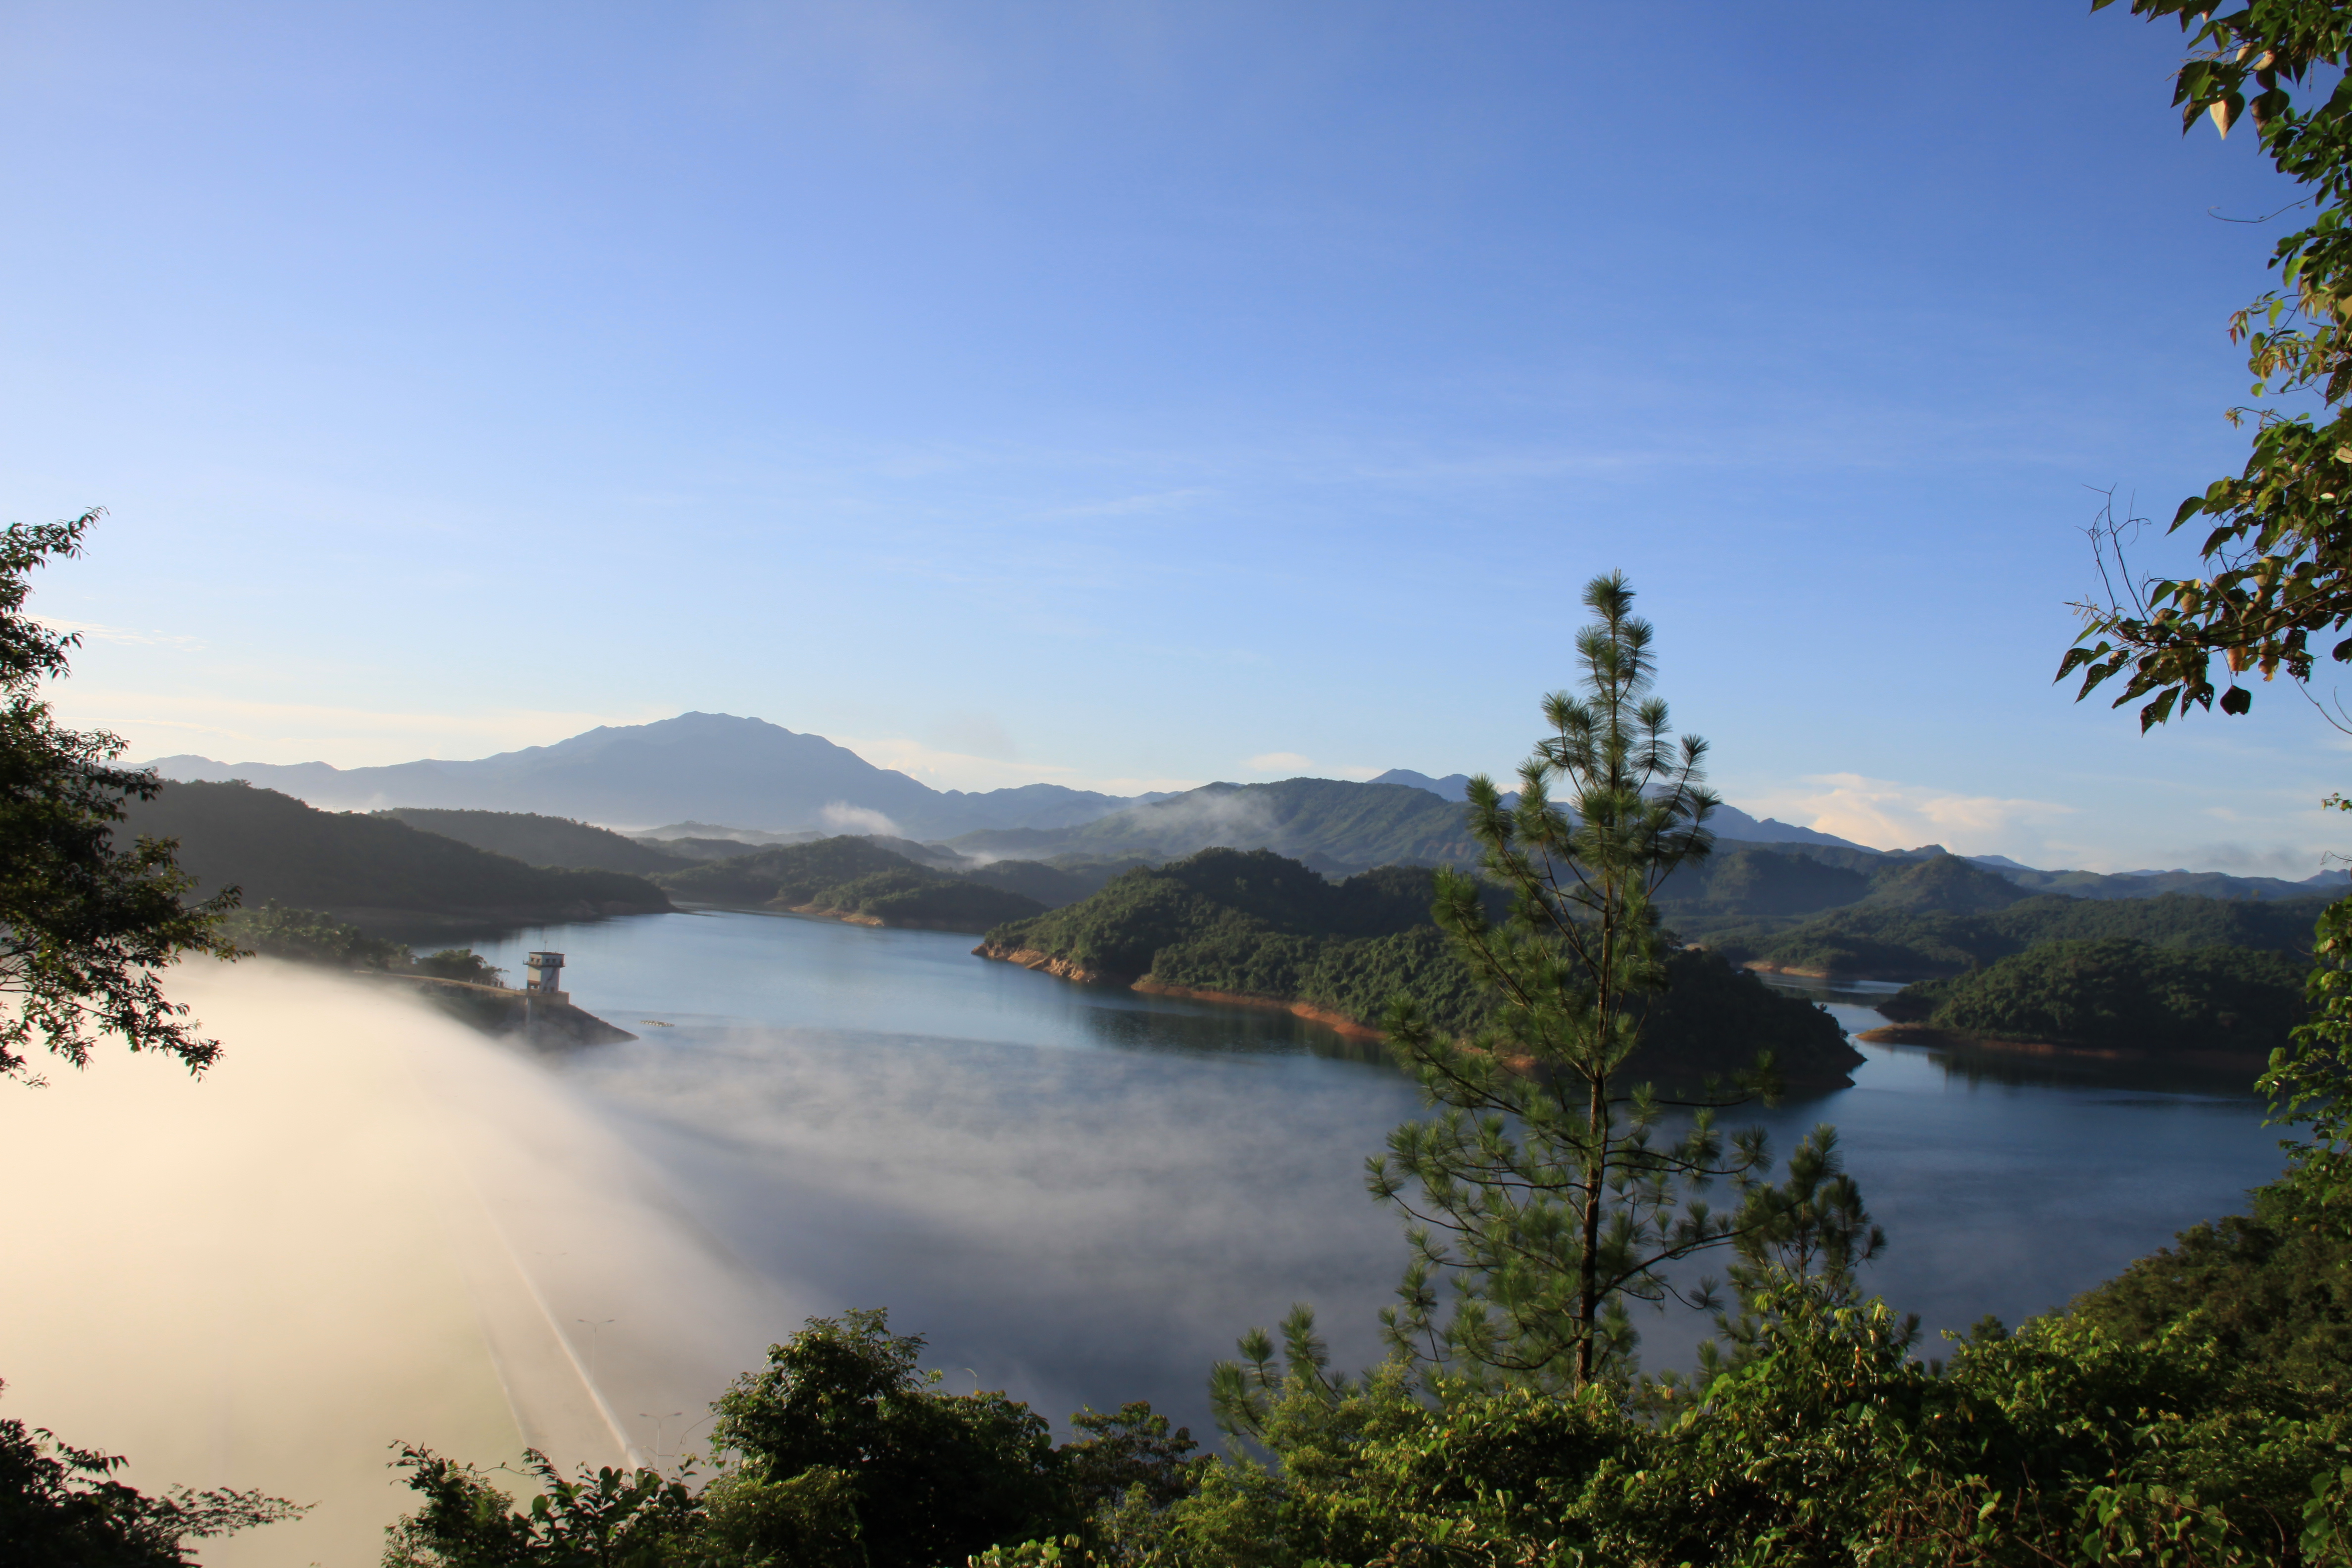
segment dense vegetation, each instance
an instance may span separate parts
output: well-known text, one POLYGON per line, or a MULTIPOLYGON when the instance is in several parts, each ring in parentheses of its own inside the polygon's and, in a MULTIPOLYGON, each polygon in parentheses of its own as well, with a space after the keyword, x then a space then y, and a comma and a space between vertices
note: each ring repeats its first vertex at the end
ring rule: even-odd
POLYGON ((2229 1363, 2262 1375, 2345 1392, 2352 1379, 2352 1234, 2340 1213, 2314 1199, 2308 1181, 2290 1180, 2255 1190, 2248 1214, 2200 1224, 2179 1235, 2174 1247, 2133 1262, 2122 1274, 2080 1297, 2072 1306, 2072 1315, 2126 1342, 2144 1343, 2189 1321, 2210 1331, 2215 1349, 2229 1363))
POLYGON ((2220 1050, 2265 1061, 2303 1018, 2306 963, 2284 953, 2223 945, 2177 951, 2129 937, 2048 942, 1962 975, 1913 984, 1880 1009, 1890 1018, 1989 1038, 2042 1042, 2077 1047, 2163 1054, 2220 1050))
POLYGON ((1044 912, 1044 903, 1006 887, 921 866, 864 837, 845 836, 774 847, 667 873, 658 879, 671 892, 695 901, 741 908, 762 908, 866 921, 885 925, 979 932, 1004 921, 1016 921, 1044 912))
POLYGON ((1912 1325, 1837 1280, 1781 1271, 1758 1283, 1754 1342, 1696 1399, 1674 1384, 1605 1383, 1570 1396, 1444 1376, 1416 1379, 1396 1360, 1353 1378, 1334 1373, 1305 1311, 1286 1323, 1282 1356, 1262 1334, 1246 1335, 1234 1373, 1251 1397, 1220 1408, 1240 1448, 1206 1459, 1143 1405, 1076 1418, 1080 1439, 1055 1447, 1037 1415, 999 1394, 946 1394, 915 1367, 921 1342, 890 1335, 878 1312, 813 1322, 719 1401, 716 1436, 735 1457, 699 1493, 655 1472, 541 1479, 545 1500, 523 1512, 471 1469, 414 1449, 401 1460, 422 1503, 395 1531, 386 1568, 490 1568, 511 1563, 922 1568, 973 1556, 983 1568, 1308 1568, 1312 1564, 1758 1565, 2322 1564, 2352 1553, 2352 1424, 2343 1394, 2352 1371, 2344 1215, 2310 1210, 2291 1180, 2258 1194, 2254 1217, 2197 1230, 2074 1305, 2011 1332, 1989 1319, 1936 1362, 1918 1359, 1912 1325))
POLYGON ((144 1493, 119 1479, 124 1458, 63 1443, 47 1431, 10 1417, 0 1421, 0 1561, 17 1568, 184 1568, 193 1562, 185 1543, 300 1516, 308 1507, 247 1490, 173 1489, 163 1497, 144 1493))
POLYGON ((104 731, 76 731, 58 723, 42 694, 45 684, 66 678, 79 635, 54 629, 24 612, 33 569, 77 555, 100 514, 94 510, 65 522, 0 530, 0 1080, 28 1077, 28 1051, 44 1050, 80 1068, 100 1034, 111 1034, 136 1050, 161 1050, 200 1072, 219 1051, 163 992, 159 975, 183 954, 227 952, 215 926, 236 895, 220 888, 201 905, 188 901, 192 882, 165 831, 121 832, 125 817, 162 788, 152 773, 117 765, 124 743, 104 731))
POLYGON ((541 1500, 522 1512, 473 1468, 413 1447, 398 1462, 424 1503, 394 1531, 385 1568, 483 1568, 509 1564, 822 1568, 944 1568, 1003 1545, 1081 1531, 1099 1541, 1098 1518, 1148 1519, 1192 1490, 1204 1466, 1189 1434, 1138 1402, 1111 1414, 1083 1410, 1071 1418, 1078 1437, 1055 1446, 1044 1417, 1000 1393, 946 1394, 919 1364, 922 1338, 892 1334, 882 1311, 848 1311, 842 1320, 814 1320, 714 1404, 714 1438, 735 1460, 700 1491, 649 1470, 569 1481, 539 1461, 541 1500))
POLYGON ((2261 901, 2166 894, 2145 900, 2089 900, 2053 895, 2025 896, 2001 908, 1967 912, 1868 900, 1803 922, 1729 922, 1703 927, 1671 910, 1668 919, 1732 961, 1800 973, 1902 979, 1952 973, 1991 963, 2043 942, 2131 939, 2174 950, 2224 945, 2291 952, 2307 948, 2312 923, 2326 904, 2325 899, 2261 901))
POLYGON ((1012 859, 993 861, 964 870, 962 876, 1029 897, 1048 909, 1062 908, 1100 892, 1115 876, 1150 862, 1136 857, 1098 857, 1081 855, 1057 856, 1047 861, 1012 859))
POLYGON ((127 826, 139 834, 177 839, 180 862, 204 889, 240 888, 247 900, 273 900, 329 914, 378 932, 397 932, 426 923, 490 926, 663 910, 672 907, 661 889, 642 878, 615 872, 538 868, 384 817, 319 811, 291 797, 241 784, 172 783, 149 801, 130 803, 127 826))
MULTIPOLYGON (((1410 994, 1441 1028, 1465 1035, 1485 1022, 1487 998, 1430 919, 1435 887, 1429 868, 1388 867, 1335 882, 1269 850, 1209 849, 1168 866, 1130 869, 1085 902, 990 931, 982 952, 1001 958, 1018 952, 1047 955, 1088 976, 1308 1005, 1377 1026, 1395 995, 1410 994)), ((1858 1059, 1834 1022, 1808 1002, 1780 995, 1707 952, 1675 954, 1666 990, 1653 1003, 1652 1038, 1639 1068, 1675 1081, 1741 1068, 1758 1049, 1773 1049, 1790 1083, 1813 1087, 1839 1084, 1858 1059)))
POLYGON ((1386 936, 1428 923, 1433 887, 1428 870, 1391 866, 1333 883, 1304 864, 1269 851, 1211 848, 1165 866, 1136 868, 1112 879, 1101 892, 1085 901, 990 933, 991 946, 1024 946, 1066 959, 1075 966, 1108 980, 1130 982, 1153 973, 1156 954, 1169 947, 1229 929, 1344 939, 1386 936))
POLYGON ((2305 900, 2323 894, 2340 897, 2346 889, 2343 871, 2322 871, 2303 881, 2184 870, 2137 873, 2099 873, 2079 870, 2047 871, 2020 867, 2002 867, 1999 874, 2032 892, 2062 893, 2073 897, 2093 899, 2144 898, 2177 893, 2219 899, 2287 899, 2305 900))
POLYGON ((271 900, 258 907, 236 910, 223 923, 223 934, 242 949, 263 956, 352 969, 400 969, 412 960, 406 945, 369 935, 357 926, 316 910, 289 908, 271 900))
POLYGON ((447 948, 417 956, 404 944, 370 936, 356 926, 315 910, 289 909, 272 900, 258 909, 239 909, 223 922, 223 933, 243 950, 258 955, 343 969, 412 974, 484 984, 502 984, 504 973, 467 948, 447 948))
POLYGON ((647 876, 678 868, 683 858, 655 846, 576 820, 526 813, 396 806, 373 815, 401 821, 415 828, 539 867, 602 870, 647 876))

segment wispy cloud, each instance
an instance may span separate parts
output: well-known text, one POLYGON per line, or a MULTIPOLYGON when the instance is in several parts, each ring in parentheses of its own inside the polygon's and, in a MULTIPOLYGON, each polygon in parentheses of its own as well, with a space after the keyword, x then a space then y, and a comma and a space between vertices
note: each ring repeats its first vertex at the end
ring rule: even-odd
POLYGON ((35 617, 39 624, 54 631, 76 634, 85 641, 132 646, 162 647, 193 650, 205 648, 208 645, 199 637, 156 631, 141 631, 98 623, 55 617, 35 617))
POLYGON ((905 837, 898 826, 887 815, 877 810, 834 801, 824 806, 820 814, 824 824, 838 833, 905 837))
POLYGON ((1882 848, 1914 847, 1934 840, 1962 853, 2014 853, 2040 843, 2042 830, 2074 814, 2075 807, 2036 800, 1969 795, 1846 773, 1806 776, 1801 786, 1749 797, 1741 804, 1756 815, 1773 816, 1882 848))
POLYGON ((983 756, 935 748, 915 740, 902 737, 861 738, 835 736, 829 738, 877 766, 900 771, 934 788, 983 791, 1044 782, 1119 795, 1190 790, 1205 781, 1200 779, 1091 774, 1071 765, 983 756))

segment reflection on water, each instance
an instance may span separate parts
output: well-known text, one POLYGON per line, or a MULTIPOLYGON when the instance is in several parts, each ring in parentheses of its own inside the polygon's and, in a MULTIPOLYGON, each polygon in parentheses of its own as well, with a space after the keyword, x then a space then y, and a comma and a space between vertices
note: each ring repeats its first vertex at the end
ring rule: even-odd
MULTIPOLYGON (((529 933, 485 951, 513 973, 530 948, 566 950, 574 999, 644 1038, 562 1058, 555 1066, 678 1184, 680 1209, 810 1312, 888 1304, 898 1325, 931 1335, 935 1360, 1058 1413, 1147 1396, 1201 1427, 1204 1368, 1249 1324, 1273 1322, 1297 1299, 1315 1301, 1343 1365, 1376 1356, 1375 1319, 1405 1261, 1402 1226, 1363 1193, 1361 1163, 1417 1105, 1412 1086, 1366 1047, 1287 1013, 1081 986, 970 955, 973 938, 744 914, 656 915, 529 933)), ((1891 1247, 1865 1282, 1934 1330, 2053 1309, 2200 1220, 2233 1210, 2281 1165, 2274 1136, 2244 1092, 2186 1093, 2139 1079, 2086 1078, 2032 1059, 1975 1069, 1948 1053, 1864 1045, 1853 1087, 1726 1120, 1762 1124, 1782 1154, 1815 1122, 1832 1121, 1891 1247)), ((1639 1319, 1649 1364, 1686 1363, 1702 1322, 1639 1319)), ((1875 1025, 1867 993, 1820 997, 1849 1029, 1875 1025)))
POLYGON ((568 952, 565 983, 581 1005, 633 1031, 645 1016, 672 1024, 801 1026, 866 1029, 883 1025, 907 1034, 1058 1047, 1212 1053, 1299 1053, 1360 1062, 1385 1060, 1379 1049, 1286 1011, 1142 994, 1120 986, 1076 984, 1011 964, 973 958, 974 937, 951 933, 870 928, 797 916, 706 910, 533 930, 476 948, 517 983, 525 952, 544 946, 568 952))

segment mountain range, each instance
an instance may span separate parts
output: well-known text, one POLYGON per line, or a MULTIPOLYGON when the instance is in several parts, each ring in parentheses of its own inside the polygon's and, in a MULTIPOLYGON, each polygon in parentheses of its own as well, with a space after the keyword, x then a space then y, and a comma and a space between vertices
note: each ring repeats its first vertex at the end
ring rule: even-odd
MULTIPOLYGON (((1769 818, 1759 819, 1727 804, 1718 805, 1706 823, 1717 838, 1748 842, 1808 844, 1866 850, 1869 847, 1829 834, 1769 818)), ((1409 769, 1391 769, 1369 782, 1401 784, 1421 789, 1454 802, 1465 801, 1468 774, 1455 773, 1435 778, 1409 769)))
POLYGON ((903 773, 883 769, 818 735, 795 732, 754 718, 691 712, 646 725, 601 727, 557 742, 470 761, 429 760, 343 770, 326 763, 224 763, 193 754, 164 757, 148 764, 166 779, 197 781, 245 780, 327 808, 351 810, 420 807, 529 812, 580 818, 615 827, 646 827, 664 823, 732 824, 756 828, 889 834, 929 839, 985 828, 1057 827, 1086 822, 1155 796, 1120 797, 1045 783, 978 793, 934 790, 903 773))
MULTIPOLYGON (((244 780, 332 810, 425 808, 526 812, 577 818, 626 830, 657 829, 662 836, 739 837, 755 842, 806 833, 863 832, 932 840, 985 832, 1056 833, 1177 797, 1157 793, 1124 797, 1045 783, 982 792, 938 791, 902 773, 876 766, 843 746, 754 718, 693 712, 644 725, 600 727, 561 742, 469 761, 427 760, 345 770, 327 763, 228 763, 189 753, 162 757, 147 764, 166 779, 210 782, 244 780)), ((1185 794, 1192 806, 1141 818, 1147 837, 1181 854, 1223 839, 1177 828, 1179 822, 1264 821, 1277 828, 1289 820, 1286 809, 1251 794, 1271 786, 1215 784, 1185 794)), ((1712 820, 1722 838, 1863 847, 1814 830, 1749 816, 1727 805, 1712 820)), ((1408 786, 1450 803, 1464 799, 1466 774, 1438 778, 1399 768, 1370 781, 1373 786, 1408 786)), ((1308 793, 1336 800, 1363 785, 1303 779, 1286 783, 1335 786, 1308 793)), ((1265 847, 1314 853, 1294 834, 1265 847)), ((1447 816, 1439 837, 1459 837, 1459 819, 1447 816)), ((1396 847, 1423 836, 1408 831, 1396 847)))
MULTIPOLYGON (((847 833, 952 845, 959 858, 974 862, 1056 858, 1174 859, 1213 847, 1272 849, 1334 876, 1387 864, 1473 859, 1459 810, 1468 778, 1395 769, 1366 783, 1302 778, 1261 784, 1211 784, 1184 793, 1119 796, 1044 783, 983 792, 938 791, 902 773, 881 768, 819 735, 795 732, 755 718, 693 712, 644 725, 601 727, 554 743, 469 761, 432 760, 346 770, 325 764, 224 763, 193 754, 163 757, 148 764, 168 780, 250 782, 328 809, 541 813, 657 836, 671 852, 708 858, 760 844, 847 833)), ((2221 897, 2281 898, 2342 887, 2346 873, 2331 870, 2303 882, 2183 872, 2124 875, 2039 871, 1997 856, 1976 862, 2028 889, 2105 899, 2189 890, 2221 897)), ((1846 862, 1942 856, 1939 845, 1890 852, 1723 805, 1709 820, 1719 839, 1816 853, 1846 862)))

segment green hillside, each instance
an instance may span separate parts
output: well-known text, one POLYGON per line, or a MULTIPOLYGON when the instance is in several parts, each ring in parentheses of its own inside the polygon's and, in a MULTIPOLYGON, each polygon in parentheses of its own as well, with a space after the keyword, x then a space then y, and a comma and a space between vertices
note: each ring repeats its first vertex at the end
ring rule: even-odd
POLYGON ((2306 962, 2284 952, 2219 944, 2182 952, 2132 938, 2051 941, 1962 975, 1912 984, 1881 1009, 1888 1017, 1990 1038, 2042 1042, 2084 1048, 2165 1054, 2189 1051, 2225 1051, 2258 1059, 2286 1042, 2287 1031, 2303 1018, 2306 962))
POLYGON ((1042 914, 1044 902, 998 885, 924 867, 862 837, 845 836, 771 848, 666 873, 658 880, 668 891, 688 900, 731 907, 788 910, 890 926, 981 932, 998 923, 1042 914))
POLYGON ((570 819, 521 813, 396 806, 373 815, 397 819, 414 827, 535 866, 613 871, 649 876, 679 868, 683 858, 603 828, 570 819))
POLYGON ((1679 868, 1660 889, 1660 908, 1691 921, 1727 918, 1747 919, 1807 915, 1855 902, 1869 896, 1874 884, 1871 873, 1812 857, 1720 842, 1707 859, 1679 868))
POLYGON ((2220 899, 2304 900, 2331 891, 2337 896, 2351 890, 2337 878, 2334 887, 2268 878, 2245 877, 2218 872, 2169 871, 2143 874, 2105 874, 2077 870, 2047 871, 2011 868, 2000 873, 2030 891, 2063 893, 2076 897, 2096 899, 2144 898, 2174 892, 2220 899))
POLYGON ((1048 909, 1061 908, 1097 893, 1117 875, 1148 862, 1134 857, 1102 858, 1076 855, 1057 857, 1050 861, 1007 859, 994 861, 963 872, 964 877, 1031 898, 1048 909))
POLYGON ((1954 910, 1869 900, 1806 921, 1708 923, 1685 920, 1670 909, 1666 919, 1686 936, 1696 936, 1731 961, 1792 972, 1851 977, 1916 979, 1988 965, 2046 942, 2130 939, 2177 951, 2225 945, 2290 953, 2308 947, 2313 923, 2329 900, 2324 896, 2298 900, 2215 899, 2170 893, 2141 900, 2096 900, 2031 894, 1996 910, 1954 910))
POLYGON ((384 817, 320 811, 287 795, 241 784, 170 783, 150 802, 128 801, 124 832, 179 840, 178 860, 205 893, 237 885, 249 906, 272 900, 299 909, 320 910, 375 934, 402 934, 437 927, 484 929, 668 910, 673 906, 660 889, 638 877, 613 872, 538 868, 384 817))
POLYGON ((871 874, 909 868, 912 862, 862 837, 841 836, 807 843, 761 849, 665 873, 657 879, 673 895, 699 901, 744 907, 791 906, 810 903, 818 892, 871 874))
POLYGON ((1922 859, 1895 861, 1872 875, 1870 892, 1859 902, 1881 910, 1969 913, 2006 909, 2034 896, 1991 870, 1967 859, 1947 854, 1922 859))
POLYGON ((1182 795, 1121 811, 1074 828, 1000 830, 968 834, 950 842, 966 852, 1039 858, 1075 854, 1168 860, 1213 847, 1268 849, 1333 873, 1398 863, 1473 863, 1476 856, 1464 825, 1462 805, 1415 787, 1310 779, 1260 784, 1213 784, 1182 795))
MULTIPOLYGON (((1334 883, 1305 865, 1265 850, 1210 849, 1168 866, 1128 871, 1083 903, 990 931, 981 953, 1031 963, 1049 959, 1073 977, 1213 992, 1313 1006, 1376 1026, 1392 994, 1410 994, 1448 1031, 1465 1034, 1481 1023, 1485 994, 1429 919, 1433 879, 1425 868, 1386 867, 1334 883)), ((1746 1066, 1759 1048, 1774 1049, 1790 1083, 1805 1088, 1838 1085, 1859 1058, 1835 1023, 1809 1003, 1777 994, 1713 954, 1692 951, 1675 957, 1669 992, 1654 1005, 1651 1043, 1636 1070, 1683 1082, 1746 1066)))

